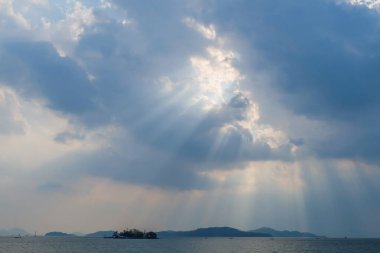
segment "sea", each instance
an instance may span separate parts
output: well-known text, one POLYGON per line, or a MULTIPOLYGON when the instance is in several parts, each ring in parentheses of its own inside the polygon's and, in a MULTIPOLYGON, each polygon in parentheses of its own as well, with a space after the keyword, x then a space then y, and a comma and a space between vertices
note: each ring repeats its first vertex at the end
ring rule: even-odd
POLYGON ((235 253, 250 253, 254 252, 275 253, 315 253, 319 252, 328 253, 380 253, 380 239, 329 239, 291 238, 172 238, 152 240, 91 238, 81 237, 24 237, 20 238, 6 237, 0 237, 0 253, 7 253, 105 253, 109 252, 116 253, 138 253, 142 252, 155 253, 235 253))

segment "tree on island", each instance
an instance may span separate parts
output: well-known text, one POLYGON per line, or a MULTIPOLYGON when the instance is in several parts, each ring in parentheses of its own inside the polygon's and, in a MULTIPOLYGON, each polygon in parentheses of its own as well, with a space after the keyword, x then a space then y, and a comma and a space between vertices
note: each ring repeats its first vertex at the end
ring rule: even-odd
POLYGON ((124 230, 121 232, 116 231, 114 232, 112 237, 116 239, 157 239, 157 234, 151 231, 146 233, 136 229, 127 230, 129 229, 125 230, 124 230))
POLYGON ((157 239, 157 234, 151 231, 147 233, 146 232, 145 237, 147 239, 157 239))

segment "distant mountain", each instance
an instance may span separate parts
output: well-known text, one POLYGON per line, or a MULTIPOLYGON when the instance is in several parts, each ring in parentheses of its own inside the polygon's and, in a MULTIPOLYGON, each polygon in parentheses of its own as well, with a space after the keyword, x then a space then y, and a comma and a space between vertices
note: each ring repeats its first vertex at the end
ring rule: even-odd
POLYGON ((320 236, 310 233, 295 231, 290 231, 286 230, 282 231, 278 231, 274 229, 267 227, 261 227, 261 228, 253 230, 252 230, 249 232, 264 233, 269 234, 274 237, 318 237, 320 236))
POLYGON ((189 231, 162 231, 157 233, 159 238, 170 237, 271 237, 271 235, 266 233, 256 232, 247 232, 239 230, 234 228, 228 227, 211 227, 207 228, 199 228, 195 230, 189 231))
POLYGON ((47 236, 77 236, 74 234, 70 234, 62 232, 58 232, 54 231, 55 232, 49 232, 44 235, 47 236))
POLYGON ((14 236, 19 235, 24 236, 29 234, 29 233, 22 229, 16 228, 12 228, 14 229, 0 229, 0 236, 14 236))
MULTIPOLYGON (((311 233, 295 231, 287 231, 289 230, 280 231, 267 227, 262 227, 258 229, 247 231, 243 231, 235 228, 227 227, 210 227, 206 228, 199 228, 194 230, 186 231, 161 231, 156 233, 159 238, 178 237, 321 237, 311 233)), ((114 232, 115 231, 110 230, 106 230, 87 234, 83 236, 90 237, 112 237, 114 232)), ((19 235, 23 235, 29 234, 23 230, 19 229, 13 229, 11 230, 0 230, 0 235, 6 235, 11 236, 21 234, 19 235)), ((60 232, 50 232, 45 234, 45 236, 78 236, 81 234, 71 234, 60 232)))
POLYGON ((91 233, 84 235, 87 237, 112 237, 112 236, 114 232, 115 231, 96 231, 98 232, 91 233))
POLYGON ((74 232, 70 234, 73 234, 71 235, 80 236, 85 236, 85 234, 80 232, 74 232))

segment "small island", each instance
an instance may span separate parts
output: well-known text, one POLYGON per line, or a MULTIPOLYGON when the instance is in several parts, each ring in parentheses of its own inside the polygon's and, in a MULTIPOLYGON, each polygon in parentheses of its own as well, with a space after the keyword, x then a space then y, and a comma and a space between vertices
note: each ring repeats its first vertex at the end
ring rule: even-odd
POLYGON ((156 233, 151 231, 147 232, 143 232, 139 230, 135 229, 127 230, 123 230, 122 232, 114 231, 112 237, 107 237, 105 238, 122 239, 158 239, 156 233))
POLYGON ((55 232, 49 232, 45 234, 45 236, 56 237, 61 237, 63 236, 70 237, 77 236, 74 234, 68 234, 68 233, 53 231, 55 232))

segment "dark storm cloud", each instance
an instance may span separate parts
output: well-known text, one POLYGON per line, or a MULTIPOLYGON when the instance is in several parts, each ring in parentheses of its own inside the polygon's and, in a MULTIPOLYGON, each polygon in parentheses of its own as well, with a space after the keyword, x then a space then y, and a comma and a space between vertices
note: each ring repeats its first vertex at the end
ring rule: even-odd
MULTIPOLYGON (((210 8, 214 13, 204 19, 216 23, 220 32, 233 38, 236 46, 242 46, 244 68, 248 74, 250 69, 257 73, 266 73, 272 79, 270 88, 279 94, 282 104, 294 113, 328 123, 333 133, 330 139, 324 139, 314 143, 307 143, 314 151, 323 156, 334 157, 350 157, 372 162, 380 162, 374 151, 380 148, 378 140, 380 121, 378 115, 380 108, 380 68, 380 36, 379 13, 374 10, 342 3, 338 4, 334 1, 242 1, 232 1, 214 2, 210 8)), ((247 84, 254 91, 254 86, 247 84)))

